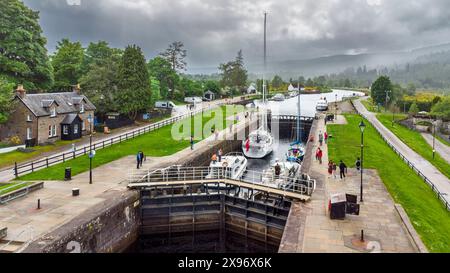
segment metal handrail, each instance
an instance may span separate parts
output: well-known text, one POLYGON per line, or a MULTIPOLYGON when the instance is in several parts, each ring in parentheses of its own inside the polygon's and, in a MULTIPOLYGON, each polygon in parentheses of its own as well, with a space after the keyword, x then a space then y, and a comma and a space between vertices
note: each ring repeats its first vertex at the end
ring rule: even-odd
POLYGON ((242 182, 250 185, 256 185, 288 192, 302 194, 310 196, 313 192, 315 187, 315 179, 306 180, 296 177, 288 177, 281 175, 274 177, 267 182, 263 178, 265 173, 257 171, 247 170, 245 175, 239 178, 232 177, 227 168, 223 167, 189 167, 171 166, 166 168, 149 171, 144 175, 138 174, 129 178, 129 186, 138 183, 148 183, 150 186, 152 183, 163 182, 192 181, 200 181, 204 182, 220 180, 230 180, 242 182), (276 179, 277 183, 272 182, 276 179))

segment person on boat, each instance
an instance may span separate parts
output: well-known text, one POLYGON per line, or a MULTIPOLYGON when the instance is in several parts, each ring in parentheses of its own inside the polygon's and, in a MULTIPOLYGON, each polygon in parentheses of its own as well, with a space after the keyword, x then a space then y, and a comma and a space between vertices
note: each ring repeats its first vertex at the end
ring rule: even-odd
POLYGON ((256 142, 259 143, 260 143, 261 139, 258 133, 256 137, 256 142))
POLYGON ((248 137, 245 143, 246 152, 248 152, 250 147, 250 140, 248 137))
POLYGON ((212 155, 211 159, 214 165, 217 161, 217 157, 216 153, 212 153, 214 154, 212 155))
POLYGON ((221 148, 220 148, 217 153, 218 157, 218 162, 221 162, 222 154, 223 153, 221 148))
POLYGON ((279 162, 277 162, 274 168, 275 170, 275 177, 278 178, 279 178, 279 176, 281 172, 281 166, 277 163, 279 162))
POLYGON ((359 157, 357 157, 357 159, 355 163, 357 171, 358 170, 359 171, 361 167, 361 162, 359 157))
POLYGON ((339 167, 340 171, 340 179, 344 178, 344 181, 346 176, 345 174, 347 171, 347 167, 345 163, 341 160, 340 161, 339 167))

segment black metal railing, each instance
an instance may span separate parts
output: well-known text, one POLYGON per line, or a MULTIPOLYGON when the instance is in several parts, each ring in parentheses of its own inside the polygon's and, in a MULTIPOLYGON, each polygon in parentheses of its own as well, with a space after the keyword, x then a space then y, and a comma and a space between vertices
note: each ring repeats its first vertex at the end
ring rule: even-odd
POLYGON ((427 177, 411 162, 396 148, 394 146, 380 131, 369 119, 359 112, 357 108, 355 106, 352 100, 350 100, 351 103, 353 107, 359 115, 368 121, 384 141, 409 167, 422 179, 426 182, 437 195, 438 199, 442 202, 443 202, 447 210, 450 210, 450 206, 449 202, 443 197, 447 194, 441 193, 432 181, 427 177))

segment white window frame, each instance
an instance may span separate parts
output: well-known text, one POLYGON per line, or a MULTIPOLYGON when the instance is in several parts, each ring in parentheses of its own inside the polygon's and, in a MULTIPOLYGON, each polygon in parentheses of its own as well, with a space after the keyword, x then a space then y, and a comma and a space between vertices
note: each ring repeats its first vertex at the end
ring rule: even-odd
POLYGON ((78 124, 74 124, 73 130, 73 134, 78 134, 79 127, 78 124))
POLYGON ((84 113, 85 112, 84 105, 82 102, 80 105, 80 113, 84 113))
POLYGON ((50 125, 49 128, 49 138, 54 137, 58 136, 57 135, 56 130, 56 125, 50 125))
POLYGON ((64 135, 68 135, 69 129, 69 125, 63 125, 63 133, 64 135))
POLYGON ((27 140, 33 139, 32 138, 32 128, 28 127, 27 126, 27 130, 26 134, 27 140))
POLYGON ((32 117, 29 113, 27 116, 27 122, 31 122, 32 121, 32 117))
POLYGON ((50 110, 50 117, 56 117, 56 108, 54 107, 53 106, 50 110))

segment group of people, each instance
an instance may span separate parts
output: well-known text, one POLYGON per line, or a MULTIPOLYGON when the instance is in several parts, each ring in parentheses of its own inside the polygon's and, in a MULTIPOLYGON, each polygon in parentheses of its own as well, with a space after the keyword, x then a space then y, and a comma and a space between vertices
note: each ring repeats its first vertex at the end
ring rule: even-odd
MULTIPOLYGON (((328 163, 328 173, 329 175, 334 177, 335 180, 337 177, 336 170, 337 172, 337 165, 334 161, 330 160, 328 163)), ((341 160, 340 161, 339 165, 340 175, 340 179, 345 179, 347 171, 347 167, 345 163, 341 160)))
POLYGON ((328 133, 325 131, 323 134, 320 130, 319 135, 319 143, 321 147, 324 141, 326 145, 327 143, 328 137, 328 133))
POLYGON ((215 164, 217 162, 221 162, 222 156, 223 153, 221 147, 215 154, 214 152, 211 158, 212 162, 215 164))
POLYGON ((142 151, 139 151, 136 156, 137 165, 137 169, 138 169, 143 166, 143 161, 147 160, 146 159, 146 157, 142 151))

